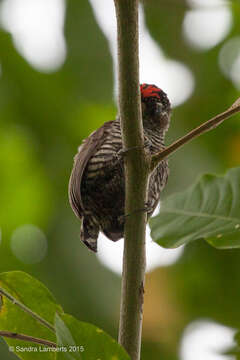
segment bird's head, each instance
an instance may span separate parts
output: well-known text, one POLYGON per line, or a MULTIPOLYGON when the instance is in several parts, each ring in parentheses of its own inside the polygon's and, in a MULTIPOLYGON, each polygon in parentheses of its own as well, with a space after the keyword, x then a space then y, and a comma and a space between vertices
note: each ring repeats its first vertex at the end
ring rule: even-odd
POLYGON ((170 102, 165 92, 156 86, 151 84, 144 84, 146 83, 140 85, 141 96, 142 112, 143 124, 144 128, 147 128, 165 133, 168 129, 170 121, 170 117, 171 107, 170 102))

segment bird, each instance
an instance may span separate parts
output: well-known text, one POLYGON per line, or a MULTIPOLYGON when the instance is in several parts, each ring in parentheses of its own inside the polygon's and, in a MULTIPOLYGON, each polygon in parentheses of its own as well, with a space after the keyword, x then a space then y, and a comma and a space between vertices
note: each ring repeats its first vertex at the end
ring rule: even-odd
MULTIPOLYGON (((106 122, 99 128, 89 135, 81 144, 75 157, 69 183, 69 198, 70 204, 76 216, 82 221, 80 233, 80 239, 92 252, 97 252, 97 244, 99 232, 102 232, 109 240, 116 241, 124 237, 124 227, 125 217, 124 213, 125 197, 124 156, 121 156, 121 152, 124 152, 123 148, 121 130, 120 118, 118 115, 115 120, 106 122)), ((140 85, 144 145, 151 154, 155 154, 164 149, 164 144, 165 134, 169 127, 171 110, 171 105, 166 93, 155 85, 145 83, 140 85)), ((168 180, 169 169, 167 160, 164 158, 150 175, 147 192, 147 217, 150 218, 160 200, 160 195, 168 180)))

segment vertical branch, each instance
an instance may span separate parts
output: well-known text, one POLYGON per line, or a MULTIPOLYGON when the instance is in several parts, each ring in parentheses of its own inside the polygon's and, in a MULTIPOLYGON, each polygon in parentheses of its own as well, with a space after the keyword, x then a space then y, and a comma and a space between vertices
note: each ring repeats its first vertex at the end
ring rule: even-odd
MULTIPOLYGON (((197 136, 218 123, 209 122, 207 126, 202 126, 171 145, 160 153, 151 158, 147 156, 143 149, 144 142, 140 100, 139 77, 138 20, 138 4, 139 0, 114 0, 115 4, 117 20, 118 44, 119 111, 120 115, 123 145, 123 149, 130 149, 125 158, 125 188, 126 192, 125 203, 125 214, 130 214, 125 219, 123 268, 121 301, 119 335, 119 341, 130 355, 132 360, 140 360, 140 355, 142 320, 145 268, 145 234, 147 218, 146 213, 138 210, 145 208, 147 197, 147 190, 149 174, 158 164, 161 160, 191 139, 197 136)), ((231 113, 236 112, 236 110, 231 109, 231 113)), ((240 106, 237 102, 234 106, 240 106)))
POLYGON ((119 108, 121 123, 123 146, 126 149, 135 148, 128 152, 125 158, 126 199, 125 204, 125 213, 130 215, 125 218, 123 271, 119 333, 119 341, 131 356, 131 359, 136 360, 140 359, 143 297, 144 291, 145 261, 145 233, 147 217, 145 212, 135 210, 143 209, 146 203, 146 198, 149 168, 149 162, 145 154, 143 147, 144 142, 143 137, 143 130, 141 116, 141 111, 139 81, 138 35, 138 0, 114 0, 116 9, 118 36, 118 57, 119 79, 119 108))

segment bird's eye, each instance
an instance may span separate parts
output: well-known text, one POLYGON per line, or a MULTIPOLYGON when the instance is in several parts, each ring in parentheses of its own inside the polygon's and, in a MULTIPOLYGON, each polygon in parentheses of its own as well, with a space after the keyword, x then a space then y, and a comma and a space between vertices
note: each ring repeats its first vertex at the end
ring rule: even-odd
POLYGON ((156 101, 156 99, 154 98, 150 98, 150 100, 148 100, 152 103, 155 103, 156 101))
POLYGON ((151 104, 156 102, 156 98, 152 97, 146 97, 141 100, 146 103, 151 103, 151 104))

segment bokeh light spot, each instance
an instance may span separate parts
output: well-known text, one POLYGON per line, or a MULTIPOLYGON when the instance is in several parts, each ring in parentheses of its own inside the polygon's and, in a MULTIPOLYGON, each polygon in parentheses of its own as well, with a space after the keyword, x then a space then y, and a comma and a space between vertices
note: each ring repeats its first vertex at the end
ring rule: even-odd
MULTIPOLYGON (((149 272, 160 266, 166 266, 171 265, 177 261, 183 252, 184 246, 174 249, 165 249, 161 247, 157 244, 152 241, 150 234, 150 229, 147 225, 146 234, 146 254, 147 272, 149 272)), ((113 242, 105 237, 103 234, 100 234, 98 241, 98 251, 97 255, 101 263, 112 271, 119 275, 123 274, 122 273, 123 249, 124 244, 122 239, 116 242, 113 242)))
MULTIPOLYGON (((177 61, 166 58, 158 44, 152 38, 146 26, 145 21, 143 7, 140 5, 139 20, 140 46, 139 50, 140 62, 140 83, 154 83, 165 91, 168 95, 173 107, 185 102, 191 95, 194 89, 194 78, 187 66, 177 61)), ((117 91, 117 31, 114 4, 112 0, 101 0, 101 6, 99 6, 99 0, 90 0, 97 21, 103 32, 108 40, 111 53, 113 58, 114 66, 115 90, 115 96, 117 91)))
POLYGON ((180 347, 180 359, 184 360, 233 360, 236 358, 231 356, 223 355, 223 352, 234 346, 233 338, 236 331, 230 328, 211 321, 205 320, 200 320, 192 322, 188 325, 184 332, 180 347))
POLYGON ((26 59, 32 66, 41 71, 48 72, 55 71, 62 65, 65 60, 66 54, 66 45, 63 31, 65 11, 65 4, 64 0, 14 0, 4 0, 1 5, 0 10, 0 24, 13 35, 14 43, 17 49, 26 59))
POLYGON ((47 240, 45 234, 37 227, 31 224, 27 224, 20 227, 15 230, 11 238, 11 248, 13 253, 18 259, 24 263, 28 264, 32 264, 40 262, 46 256, 47 250, 47 240))
POLYGON ((190 45, 198 49, 206 50, 212 48, 224 39, 229 32, 231 28, 232 24, 232 14, 228 4, 224 1, 220 0, 210 0, 206 1, 194 0, 188 0, 193 9, 187 11, 184 19, 183 26, 183 32, 186 39, 190 45))
POLYGON ((238 90, 240 87, 240 36, 232 38, 225 43, 222 47, 219 54, 219 65, 224 75, 231 80, 238 90))

